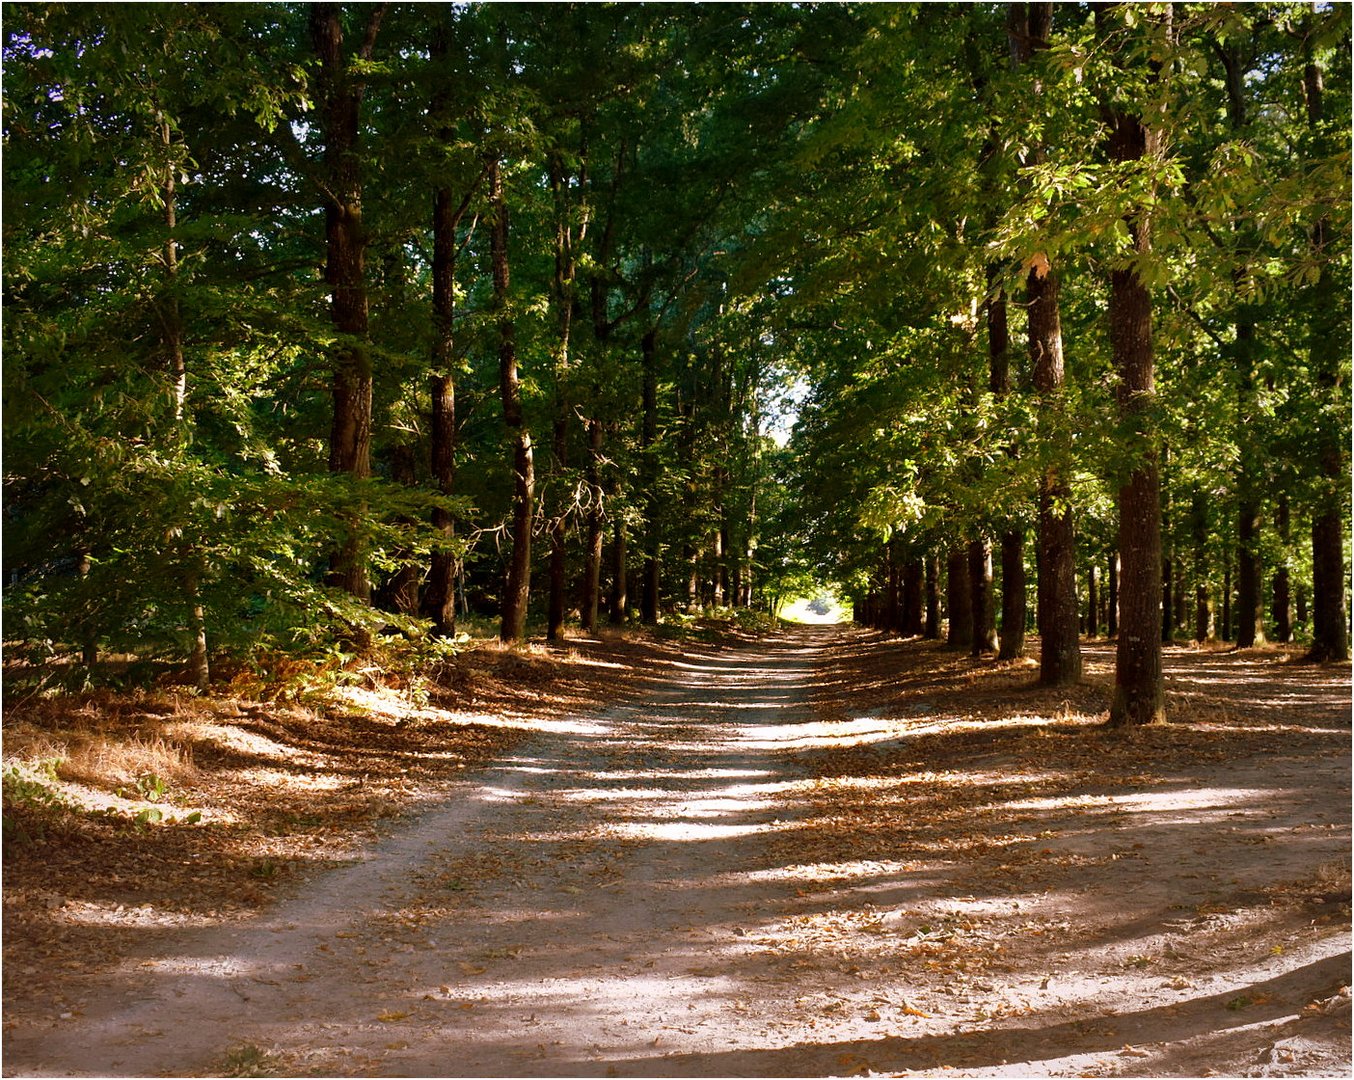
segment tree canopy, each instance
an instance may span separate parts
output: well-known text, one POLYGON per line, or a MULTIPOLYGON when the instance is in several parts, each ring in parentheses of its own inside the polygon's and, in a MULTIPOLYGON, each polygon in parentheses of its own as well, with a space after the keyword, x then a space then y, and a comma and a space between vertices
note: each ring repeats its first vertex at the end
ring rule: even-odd
POLYGON ((382 632, 452 635, 467 614, 501 618, 505 638, 710 606, 767 607, 831 584, 867 623, 986 652, 1018 657, 1037 628, 1046 681, 1076 680, 1078 636, 1119 632, 1123 722, 1158 720, 1161 640, 1309 640, 1315 658, 1346 657, 1350 414, 1350 10, 1342 5, 1270 4, 470 4, 8 5, 3 29, 5 593, 8 639, 40 659, 77 651, 90 669, 109 651, 179 658, 205 687, 211 658, 361 648, 382 632))

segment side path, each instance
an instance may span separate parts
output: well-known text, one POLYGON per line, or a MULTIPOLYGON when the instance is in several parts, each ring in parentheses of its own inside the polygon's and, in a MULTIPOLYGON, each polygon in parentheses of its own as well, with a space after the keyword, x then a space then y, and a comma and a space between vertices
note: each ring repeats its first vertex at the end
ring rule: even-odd
POLYGON ((785 635, 743 649, 690 657, 640 704, 619 707, 527 744, 500 765, 468 782, 462 794, 379 845, 365 860, 311 882, 303 895, 248 927, 166 937, 158 956, 141 961, 102 1006, 41 1036, 19 1035, 6 1040, 5 1070, 8 1075, 180 1075, 221 1072, 241 1046, 269 1051, 278 1072, 332 1075, 600 1075, 609 1061, 625 1061, 627 1072, 663 1072, 664 1057, 752 1048, 766 1032, 758 1002, 793 999, 795 980, 764 951, 748 946, 745 929, 789 901, 794 888, 777 875, 767 842, 793 826, 780 799, 795 782, 785 729, 810 719, 804 699, 816 655, 829 636, 785 635))

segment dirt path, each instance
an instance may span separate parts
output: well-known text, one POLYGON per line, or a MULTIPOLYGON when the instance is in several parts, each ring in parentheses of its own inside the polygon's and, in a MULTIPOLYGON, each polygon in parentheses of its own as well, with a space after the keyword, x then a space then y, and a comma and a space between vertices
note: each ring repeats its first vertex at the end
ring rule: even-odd
POLYGON ((116 974, 83 1014, 6 1034, 6 1075, 182 1075, 639 1076, 857 1075, 946 1069, 948 1075, 1202 1075, 1348 1075, 1347 896, 1280 892, 1348 859, 1348 722, 1330 691, 1311 691, 1335 727, 1212 756, 1179 739, 1139 774, 1082 730, 1053 729, 1015 708, 981 722, 948 712, 953 702, 922 681, 870 704, 867 672, 849 658, 879 655, 863 638, 806 630, 737 649, 692 651, 640 702, 553 726, 350 865, 308 883, 301 895, 251 924, 166 936, 116 974))

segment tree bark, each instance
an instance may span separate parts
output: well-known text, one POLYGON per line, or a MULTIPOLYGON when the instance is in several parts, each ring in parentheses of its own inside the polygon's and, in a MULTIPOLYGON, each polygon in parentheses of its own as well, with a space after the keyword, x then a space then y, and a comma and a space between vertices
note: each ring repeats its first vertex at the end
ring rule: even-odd
MULTIPOLYGON (((554 492, 555 505, 549 527, 551 547, 549 567, 547 640, 556 641, 563 637, 567 605, 567 522, 572 493, 565 487, 570 412, 569 391, 570 346, 575 299, 576 264, 575 245, 564 166, 560 154, 550 154, 549 175, 555 218, 554 261, 551 295, 557 334, 554 351, 554 417, 552 437, 552 471, 555 477, 554 492)), ((586 213, 580 227, 579 242, 586 236, 587 219, 586 213)))
MULTIPOLYGON (((429 381, 431 401, 430 434, 430 459, 432 478, 439 494, 450 496, 454 490, 456 425, 454 365, 454 279, 456 252, 456 229, 459 218, 449 188, 437 188, 433 198, 432 321, 431 370, 429 381)), ((436 506, 431 513, 432 524, 441 541, 432 551, 423 605, 437 635, 455 636, 455 591, 456 555, 452 546, 455 519, 449 510, 436 506)))
POLYGON ((1099 568, 1093 560, 1089 565, 1087 571, 1087 601, 1086 636, 1093 639, 1099 636, 1099 568))
MULTIPOLYGON (((1082 668, 1079 638, 1079 613, 1075 585, 1075 539, 1070 486, 1058 466, 1052 465, 1040 476, 1038 496, 1037 617, 1040 636, 1040 685, 1066 686, 1079 682, 1082 668)), ((1058 279, 1043 251, 1033 253, 1026 279, 1027 331, 1042 439, 1061 437, 1061 395, 1065 376, 1060 323, 1058 279)), ((1008 39, 1013 66, 1019 67, 1049 45, 1053 7, 1051 3, 1028 3, 1022 11, 1017 3, 1008 10, 1008 39)), ((1030 89, 1036 99, 1043 90, 1036 77, 1030 89)), ((1037 147, 1031 157, 1041 161, 1044 152, 1037 147)))
MULTIPOLYGON (((179 257, 177 235, 177 211, 176 164, 171 160, 167 161, 163 198, 165 233, 164 258, 165 298, 160 315, 172 387, 174 437, 187 444, 188 433, 185 426, 187 375, 182 315, 178 295, 179 257)), ((211 682, 206 629, 206 617, 200 589, 200 577, 203 560, 187 536, 189 528, 181 530, 179 555, 183 565, 183 590, 188 609, 188 628, 191 641, 188 666, 191 683, 199 690, 207 690, 211 682)), ((161 135, 167 158, 171 157, 172 131, 168 121, 161 119, 161 135)), ((89 560, 87 554, 82 563, 87 575, 89 560)))
MULTIPOLYGON (((368 303, 365 279, 367 237, 362 218, 361 119, 362 83, 350 77, 344 52, 340 4, 318 3, 309 8, 311 40, 320 63, 317 78, 318 113, 324 135, 326 258, 325 276, 331 293, 331 320, 341 340, 335 350, 332 381, 333 419, 330 437, 329 470, 362 481, 370 477, 372 401, 372 369, 368 341, 368 303)), ((354 521, 331 560, 329 583, 365 601, 371 596, 365 553, 359 534, 360 522, 354 521)), ((384 5, 373 10, 359 56, 369 60, 384 11, 384 5)))
POLYGON ((555 511, 549 521, 550 553, 548 572, 547 641, 556 642, 563 638, 566 618, 567 564, 566 530, 567 510, 559 489, 567 465, 568 423, 567 415, 562 415, 563 402, 557 401, 556 415, 553 422, 552 443, 552 470, 556 478, 555 511))
POLYGON ((1288 550, 1291 542, 1291 511, 1288 497, 1285 493, 1277 499, 1275 514, 1275 529, 1280 548, 1280 552, 1272 581, 1272 604, 1271 613, 1275 641, 1286 644, 1293 640, 1291 609, 1291 588, 1288 550))
MULTIPOLYGON (((1065 686, 1079 682, 1082 667, 1079 637, 1079 607, 1075 585, 1075 538, 1070 485, 1059 466, 1050 465, 1040 479, 1038 519, 1039 572, 1038 577, 1038 615, 1041 640, 1040 685, 1065 686)), ((1060 323, 1058 278, 1051 269, 1035 266, 1027 274, 1029 352, 1033 363, 1033 383, 1040 396, 1039 409, 1046 429, 1050 426, 1056 431, 1062 422, 1060 398, 1065 380, 1060 323)))
POLYGON ((940 616, 939 559, 935 554, 927 554, 924 559, 925 575, 925 621, 923 635, 926 640, 938 640, 940 635, 941 614, 940 616))
POLYGON ((924 617, 924 586, 925 570, 921 559, 911 555, 903 565, 902 616, 901 633, 905 636, 914 637, 923 635, 924 617))
POLYGON ((658 387, 656 328, 650 328, 642 338, 641 347, 643 372, 641 445, 645 511, 643 581, 641 604, 641 622, 648 626, 657 625, 660 605, 661 571, 659 517, 662 501, 658 490, 659 472, 657 457, 658 387))
POLYGON ((593 417, 587 421, 589 448, 586 477, 590 501, 584 555, 585 562, 581 606, 581 623, 585 632, 592 633, 596 632, 600 597, 600 586, 604 539, 604 496, 600 476, 604 432, 601 419, 593 417))
POLYGON ((992 599, 993 587, 993 567, 990 541, 984 538, 970 542, 968 550, 968 563, 973 625, 971 651, 972 656, 992 655, 997 652, 997 637, 994 624, 992 599))
POLYGON ((504 642, 525 639, 530 582, 531 537, 535 478, 532 439, 524 420, 515 341, 515 325, 509 306, 510 279, 508 250, 509 222, 500 160, 493 158, 489 167, 489 180, 493 217, 491 241, 494 293, 499 339, 499 380, 505 427, 511 444, 514 491, 512 503, 512 544, 503 598, 500 637, 504 642))
POLYGON ((1010 529, 1003 533, 1001 551, 1002 575, 1002 617, 1001 621, 999 659, 1007 660, 1023 657, 1025 650, 1026 622, 1028 612, 1024 553, 1025 539, 1024 529, 1010 529))
MULTIPOLYGON (((1348 492, 1347 441, 1340 433, 1334 409, 1324 409, 1318 431, 1318 479, 1324 491, 1313 513, 1311 534, 1313 563, 1312 616, 1313 640, 1307 658, 1312 661, 1349 660, 1349 632, 1345 590, 1343 501, 1348 492)), ((1309 355, 1319 400, 1325 402, 1338 400, 1340 354, 1348 355, 1348 292, 1323 261, 1316 284, 1309 340, 1309 355)), ((1304 29, 1305 68, 1304 81, 1309 125, 1316 130, 1322 121, 1324 104, 1323 74, 1312 47, 1313 30, 1309 17, 1304 29)), ((1319 254, 1327 247, 1329 224, 1324 217, 1313 228, 1312 245, 1319 254)))
POLYGON ((627 550, 627 539, 624 521, 619 519, 615 522, 612 549, 612 581, 609 620, 612 625, 622 625, 626 622, 628 613, 627 550))
POLYGON ((1224 577, 1222 599, 1222 623, 1219 635, 1221 641, 1232 641, 1232 566, 1229 552, 1224 562, 1224 577))
POLYGON ((953 649, 967 650, 971 648, 973 640, 973 616, 972 599, 967 557, 965 546, 955 546, 950 549, 947 559, 946 615, 948 620, 947 635, 947 645, 953 649))
POLYGON ((1262 644, 1265 640, 1262 621, 1260 595, 1261 569, 1258 551, 1260 529, 1257 505, 1248 497, 1242 501, 1238 511, 1236 641, 1238 648, 1247 648, 1262 644))
MULTIPOLYGON (((1157 436, 1152 415, 1155 387, 1151 297, 1136 270, 1130 266, 1111 270, 1109 313, 1111 346, 1118 380, 1119 412, 1130 437, 1135 466, 1119 492, 1120 612, 1114 695, 1108 720, 1112 726, 1165 723, 1161 638, 1161 495, 1159 482, 1157 436)), ((1120 164, 1148 154, 1153 139, 1138 117, 1107 109, 1110 160, 1120 164)), ((1126 218, 1136 251, 1141 255, 1150 252, 1149 218, 1139 209, 1126 218)))
POLYGON ((1118 634, 1119 620, 1119 582, 1120 556, 1117 550, 1112 552, 1109 560, 1107 589, 1108 593, 1107 612, 1107 638, 1116 639, 1118 634))
MULTIPOLYGON (((1026 579, 1024 564, 1025 531, 1012 525, 1004 529, 1001 538, 1002 596, 998 658, 1005 660, 1021 657, 1024 653, 1027 610, 1026 579)), ((989 353, 989 388, 996 399, 1004 398, 1011 390, 1007 302, 1004 290, 995 285, 997 268, 989 268, 989 284, 993 291, 986 304, 989 353)), ((1008 454, 1014 454, 1013 448, 1008 447, 1008 454)))
POLYGON ((1191 531, 1193 543, 1193 574, 1195 582, 1195 618, 1194 639, 1200 643, 1207 641, 1210 633, 1210 617, 1208 577, 1209 573, 1207 547, 1208 531, 1207 498, 1203 491, 1196 488, 1192 496, 1190 514, 1191 531))

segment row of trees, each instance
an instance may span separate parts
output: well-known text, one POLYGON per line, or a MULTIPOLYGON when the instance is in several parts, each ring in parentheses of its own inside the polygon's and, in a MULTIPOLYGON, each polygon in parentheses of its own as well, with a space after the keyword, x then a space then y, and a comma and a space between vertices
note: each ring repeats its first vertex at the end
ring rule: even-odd
POLYGON ((969 9, 964 20, 915 12, 912 46, 851 88, 851 109, 886 111, 887 123, 847 122, 874 171, 853 167, 826 182, 838 190, 850 184, 854 217, 842 223, 803 205, 838 265, 799 267, 800 324, 816 335, 858 334, 849 350, 815 349, 813 387, 801 418, 796 468, 820 558, 851 552, 858 617, 902 632, 938 635, 941 579, 952 644, 1009 658, 1023 654, 1027 621, 1039 629, 1041 682, 1058 686, 1080 678, 1080 634, 1104 626, 1119 639, 1113 723, 1148 723, 1162 718, 1160 644, 1185 623, 1188 595, 1195 637, 1226 636, 1247 647, 1270 637, 1293 640, 1293 612, 1310 610, 1313 658, 1347 658, 1343 547, 1348 495, 1348 204, 1348 12, 1297 5, 1014 5, 969 9), (908 81, 895 70, 921 62, 930 77, 908 81), (1026 576, 1033 571, 1035 613, 1028 615, 1026 576))
POLYGON ((207 684, 212 654, 365 642, 384 627, 451 633, 467 608, 499 615, 504 639, 522 638, 534 597, 549 636, 677 606, 746 605, 831 577, 869 618, 905 630, 939 617, 939 560, 945 560, 951 637, 1013 657, 1024 650, 1026 574, 1034 581, 1043 679, 1075 680, 1082 607, 1099 626, 1104 571, 1120 642, 1120 721, 1160 717, 1159 640, 1189 588, 1205 626, 1222 596, 1243 645, 1258 632, 1263 567, 1271 568, 1278 638, 1291 636, 1290 599, 1310 597, 1314 654, 1345 655, 1343 523, 1348 520, 1348 12, 1300 5, 242 5, 10 5, 4 27, 6 598, 10 637, 42 650, 156 648, 187 655, 195 682, 207 684), (797 410, 788 447, 767 432, 797 410))

